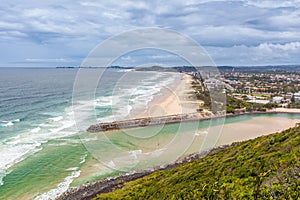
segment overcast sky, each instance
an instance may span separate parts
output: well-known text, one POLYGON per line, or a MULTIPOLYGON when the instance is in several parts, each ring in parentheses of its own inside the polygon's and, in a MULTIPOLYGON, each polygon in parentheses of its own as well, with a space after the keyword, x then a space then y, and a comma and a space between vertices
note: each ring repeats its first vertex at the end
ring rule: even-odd
MULTIPOLYGON (((217 65, 232 65, 236 66, 247 65, 292 64, 300 64, 300 0, 291 1, 275 0, 224 1, 208 0, 137 1, 107 0, 42 0, 2 0, 0 7, 0 67, 21 66, 31 67, 78 66, 96 45, 113 36, 135 28, 150 27, 166 28, 177 31, 190 37, 203 46, 217 65)), ((137 65, 147 61, 144 57, 131 59, 135 56, 126 55, 123 59, 125 65, 137 65)), ((162 57, 153 55, 148 62, 159 63, 162 57)), ((173 56, 165 55, 165 61, 173 56)))

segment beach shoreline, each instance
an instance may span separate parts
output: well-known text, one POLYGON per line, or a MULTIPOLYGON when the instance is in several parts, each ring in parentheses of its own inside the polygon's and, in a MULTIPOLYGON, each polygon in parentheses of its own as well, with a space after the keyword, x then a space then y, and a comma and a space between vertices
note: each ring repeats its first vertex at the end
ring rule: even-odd
POLYGON ((300 109, 292 108, 275 108, 267 111, 269 112, 284 113, 300 113, 300 109))
MULTIPOLYGON (((163 116, 169 115, 184 114, 196 112, 199 107, 199 103, 196 99, 191 83, 193 77, 187 74, 183 73, 178 76, 171 85, 167 87, 162 88, 159 93, 154 96, 152 100, 148 102, 144 110, 132 110, 130 114, 130 118, 158 117, 163 116)), ((173 71, 168 73, 174 73, 173 71)))

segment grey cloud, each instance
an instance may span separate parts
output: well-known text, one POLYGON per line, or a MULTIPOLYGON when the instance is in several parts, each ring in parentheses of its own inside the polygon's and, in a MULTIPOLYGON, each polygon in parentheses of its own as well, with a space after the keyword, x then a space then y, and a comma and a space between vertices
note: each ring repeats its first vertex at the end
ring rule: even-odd
MULTIPOLYGON (((36 49, 45 49, 46 54, 55 54, 58 58, 70 56, 84 57, 86 53, 100 42, 116 34, 139 27, 156 27, 169 28, 192 37, 200 44, 221 54, 215 57, 227 62, 241 61, 236 56, 248 51, 259 52, 267 56, 266 60, 276 59, 271 55, 263 53, 258 47, 265 44, 276 45, 295 44, 300 41, 300 0, 289 0, 285 1, 273 0, 224 1, 206 0, 195 0, 183 1, 175 0, 167 3, 160 1, 129 1, 107 0, 103 1, 87 0, 67 0, 62 3, 60 0, 45 1, 29 0, 25 2, 21 0, 10 1, 3 0, 0 9, 1 18, 0 23, 0 40, 1 49, 10 45, 15 48, 22 47, 29 42, 27 55, 31 52, 31 57, 35 58, 36 49)), ((297 60, 294 53, 287 51, 291 60, 297 60)), ((242 57, 247 62, 254 62, 252 58, 242 57)))

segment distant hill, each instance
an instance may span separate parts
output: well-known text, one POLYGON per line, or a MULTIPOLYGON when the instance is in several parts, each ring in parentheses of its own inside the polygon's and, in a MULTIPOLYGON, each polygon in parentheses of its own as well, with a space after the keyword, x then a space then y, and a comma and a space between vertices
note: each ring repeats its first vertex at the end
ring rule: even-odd
POLYGON ((111 66, 107 68, 114 69, 135 69, 133 67, 129 67, 115 66, 111 66))
POLYGON ((255 71, 259 72, 264 71, 277 71, 294 72, 299 72, 300 70, 300 65, 268 65, 266 66, 236 66, 232 67, 224 66, 218 66, 219 70, 229 69, 231 68, 237 71, 255 71))
MULTIPOLYGON (((264 71, 268 71, 272 72, 275 71, 295 72, 299 72, 300 70, 300 65, 271 65, 267 66, 217 66, 216 68, 221 71, 246 71, 253 72, 257 71, 258 72, 264 71)), ((149 71, 170 72, 191 72, 212 69, 212 66, 204 66, 200 67, 184 66, 168 67, 156 66, 153 66, 149 67, 145 67, 135 68, 136 71, 149 71)))
POLYGON ((226 149, 214 150, 207 156, 179 166, 166 170, 157 171, 149 175, 131 182, 123 183, 119 182, 122 188, 109 193, 99 195, 96 199, 199 199, 300 199, 300 127, 295 127, 282 132, 239 143, 235 143, 226 149))
MULTIPOLYGON (((217 69, 221 71, 249 71, 253 72, 258 71, 258 72, 265 71, 272 71, 299 72, 300 70, 300 65, 269 65, 267 66, 217 66, 217 69)), ((109 69, 134 69, 137 71, 149 71, 168 72, 193 72, 201 70, 207 70, 212 69, 212 66, 204 66, 198 67, 186 66, 164 67, 157 65, 156 66, 146 67, 133 67, 113 66, 106 67, 109 69)), ((59 68, 71 69, 78 68, 104 68, 102 67, 91 67, 93 66, 86 67, 82 66, 78 67, 70 66, 59 66, 55 68, 59 68)))
POLYGON ((176 72, 177 70, 172 67, 166 67, 156 66, 152 66, 150 67, 138 67, 134 69, 137 71, 151 71, 166 72, 176 72))

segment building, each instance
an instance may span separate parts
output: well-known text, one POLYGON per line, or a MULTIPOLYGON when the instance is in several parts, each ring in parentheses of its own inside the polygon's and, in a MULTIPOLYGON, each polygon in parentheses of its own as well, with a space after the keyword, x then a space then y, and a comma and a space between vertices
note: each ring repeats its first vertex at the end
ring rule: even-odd
POLYGON ((273 97, 271 102, 273 103, 277 103, 277 104, 281 103, 284 99, 285 98, 280 96, 277 96, 273 97))
POLYGON ((265 104, 267 104, 271 102, 268 100, 261 100, 257 99, 253 99, 246 102, 252 103, 265 104))
POLYGON ((296 93, 294 93, 293 98, 294 96, 295 103, 296 103, 300 102, 300 91, 296 93))

